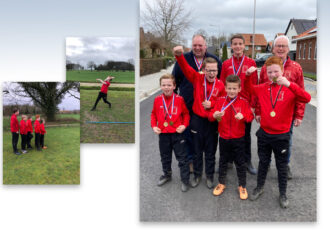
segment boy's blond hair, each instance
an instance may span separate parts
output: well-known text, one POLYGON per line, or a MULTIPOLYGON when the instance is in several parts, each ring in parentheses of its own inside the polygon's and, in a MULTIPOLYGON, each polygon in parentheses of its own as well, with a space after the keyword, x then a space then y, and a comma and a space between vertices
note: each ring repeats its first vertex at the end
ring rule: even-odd
POLYGON ((171 79, 174 85, 176 85, 175 79, 173 75, 168 73, 166 74, 165 74, 161 76, 159 82, 161 86, 161 81, 164 79, 171 79))

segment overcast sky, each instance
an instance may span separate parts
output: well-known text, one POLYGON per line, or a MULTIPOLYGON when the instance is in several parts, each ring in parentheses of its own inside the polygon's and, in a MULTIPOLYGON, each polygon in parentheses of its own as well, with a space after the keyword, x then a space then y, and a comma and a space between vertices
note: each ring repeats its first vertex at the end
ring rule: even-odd
MULTIPOLYGON (((62 101, 59 105, 59 109, 62 110, 80 110, 80 100, 73 97, 69 94, 67 93, 62 101)), ((17 104, 28 104, 32 105, 33 104, 31 99, 29 98, 21 97, 16 95, 9 90, 10 94, 3 94, 3 103, 4 105, 17 104)), ((10 89, 14 89, 19 86, 18 85, 17 83, 11 82, 4 82, 2 86, 3 90, 10 89)), ((71 91, 71 93, 77 97, 81 97, 80 96, 79 92, 75 92, 71 91)))
MULTIPOLYGON (((192 24, 189 30, 185 33, 185 37, 188 41, 187 45, 191 46, 191 37, 198 29, 204 29, 209 35, 216 35, 224 33, 228 36, 232 33, 253 33, 253 27, 254 0, 185 0, 185 5, 187 10, 191 9, 193 13, 193 17, 192 24)), ((314 19, 317 17, 316 13, 317 5, 316 0, 256 0, 256 21, 255 32, 264 34, 267 41, 273 40, 276 33, 284 33, 291 18, 302 19, 314 19)), ((140 11, 145 10, 145 1, 151 2, 155 2, 155 0, 140 0, 140 11)), ((143 26, 143 22, 139 23, 143 26)))
POLYGON ((68 60, 74 63, 78 63, 86 67, 88 62, 93 61, 96 65, 103 64, 108 60, 117 61, 127 61, 130 59, 134 59, 135 55, 135 39, 132 37, 71 37, 67 37, 66 40, 66 56, 68 60))

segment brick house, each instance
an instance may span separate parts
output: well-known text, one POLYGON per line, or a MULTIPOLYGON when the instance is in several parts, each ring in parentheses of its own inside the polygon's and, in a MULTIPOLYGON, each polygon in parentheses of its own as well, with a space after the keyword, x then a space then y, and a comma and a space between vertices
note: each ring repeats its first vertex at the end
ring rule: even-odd
POLYGON ((292 42, 296 43, 296 61, 301 65, 304 72, 307 72, 316 74, 317 51, 317 28, 316 26, 298 35, 293 37, 292 42))
MULTIPOLYGON (((254 50, 254 55, 256 55, 258 53, 264 53, 266 50, 267 44, 268 44, 264 34, 255 34, 254 50)), ((250 57, 252 57, 252 48, 253 38, 253 34, 242 34, 245 40, 245 50, 244 54, 250 57)))

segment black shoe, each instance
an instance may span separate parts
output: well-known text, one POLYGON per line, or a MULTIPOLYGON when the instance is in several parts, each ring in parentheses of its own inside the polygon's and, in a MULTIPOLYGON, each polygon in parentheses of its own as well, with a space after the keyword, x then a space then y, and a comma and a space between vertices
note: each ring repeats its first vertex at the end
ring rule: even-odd
POLYGON ((201 180, 201 176, 197 176, 196 178, 195 176, 191 182, 191 187, 195 188, 196 187, 198 186, 201 180))
POLYGON ((19 152, 17 151, 13 153, 16 155, 23 155, 19 152))
POLYGON ((29 149, 33 149, 31 145, 30 147, 26 148, 29 149))
POLYGON ((181 190, 182 192, 186 192, 190 189, 189 188, 188 184, 182 183, 181 186, 181 190))
POLYGON ((111 109, 111 104, 109 104, 109 108, 111 109))
POLYGON ((281 195, 280 194, 279 201, 281 208, 287 208, 289 204, 289 202, 286 196, 287 195, 281 195))
POLYGON ((250 174, 255 175, 257 174, 257 171, 252 164, 252 162, 249 162, 247 165, 247 170, 250 174))
POLYGON ((41 148, 37 148, 37 151, 42 151, 42 149, 41 148))
POLYGON ((293 176, 292 177, 292 173, 288 164, 287 169, 287 179, 290 180, 291 180, 293 176))
POLYGON ((171 180, 171 176, 166 175, 162 175, 159 180, 157 185, 160 186, 164 185, 165 183, 171 180))
POLYGON ((257 199, 262 195, 264 191, 263 188, 260 188, 256 187, 253 191, 251 195, 249 197, 250 200, 253 201, 257 199))
POLYGON ((96 109, 97 108, 93 108, 89 111, 95 111, 96 109))
POLYGON ((210 189, 212 189, 214 185, 213 184, 213 179, 207 178, 206 183, 207 187, 210 189))
POLYGON ((228 164, 227 162, 227 169, 233 169, 233 162, 229 162, 228 164))

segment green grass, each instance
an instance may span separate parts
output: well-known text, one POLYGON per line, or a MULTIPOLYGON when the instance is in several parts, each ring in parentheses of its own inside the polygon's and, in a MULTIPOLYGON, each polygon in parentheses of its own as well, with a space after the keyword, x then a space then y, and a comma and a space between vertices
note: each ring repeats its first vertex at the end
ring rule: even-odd
POLYGON ((304 74, 304 78, 305 77, 312 79, 316 81, 317 79, 317 75, 316 74, 308 73, 302 73, 304 74))
POLYGON ((108 92, 108 101, 110 101, 112 105, 112 109, 109 109, 108 105, 104 103, 102 99, 98 103, 96 111, 90 111, 94 104, 100 90, 81 90, 81 143, 134 143, 135 125, 133 124, 87 124, 86 121, 107 122, 107 121, 114 122, 134 122, 135 112, 134 103, 135 105, 134 91, 114 91, 108 92))
POLYGON ((85 82, 97 83, 100 82, 95 80, 98 78, 104 80, 106 77, 110 75, 115 77, 116 78, 112 80, 112 83, 129 83, 134 84, 135 80, 135 72, 133 71, 124 71, 126 72, 118 71, 95 71, 82 70, 78 71, 66 71, 66 78, 68 81, 85 82))
MULTIPOLYGON (((78 125, 74 127, 52 127, 46 128, 47 132, 45 136, 45 145, 49 148, 41 151, 29 150, 27 154, 18 156, 13 153, 11 141, 11 134, 9 130, 4 130, 3 134, 3 183, 6 184, 80 184, 80 129, 78 125)), ((21 149, 21 136, 18 143, 18 149, 21 149)), ((32 146, 34 146, 34 137, 31 142, 32 146)))

